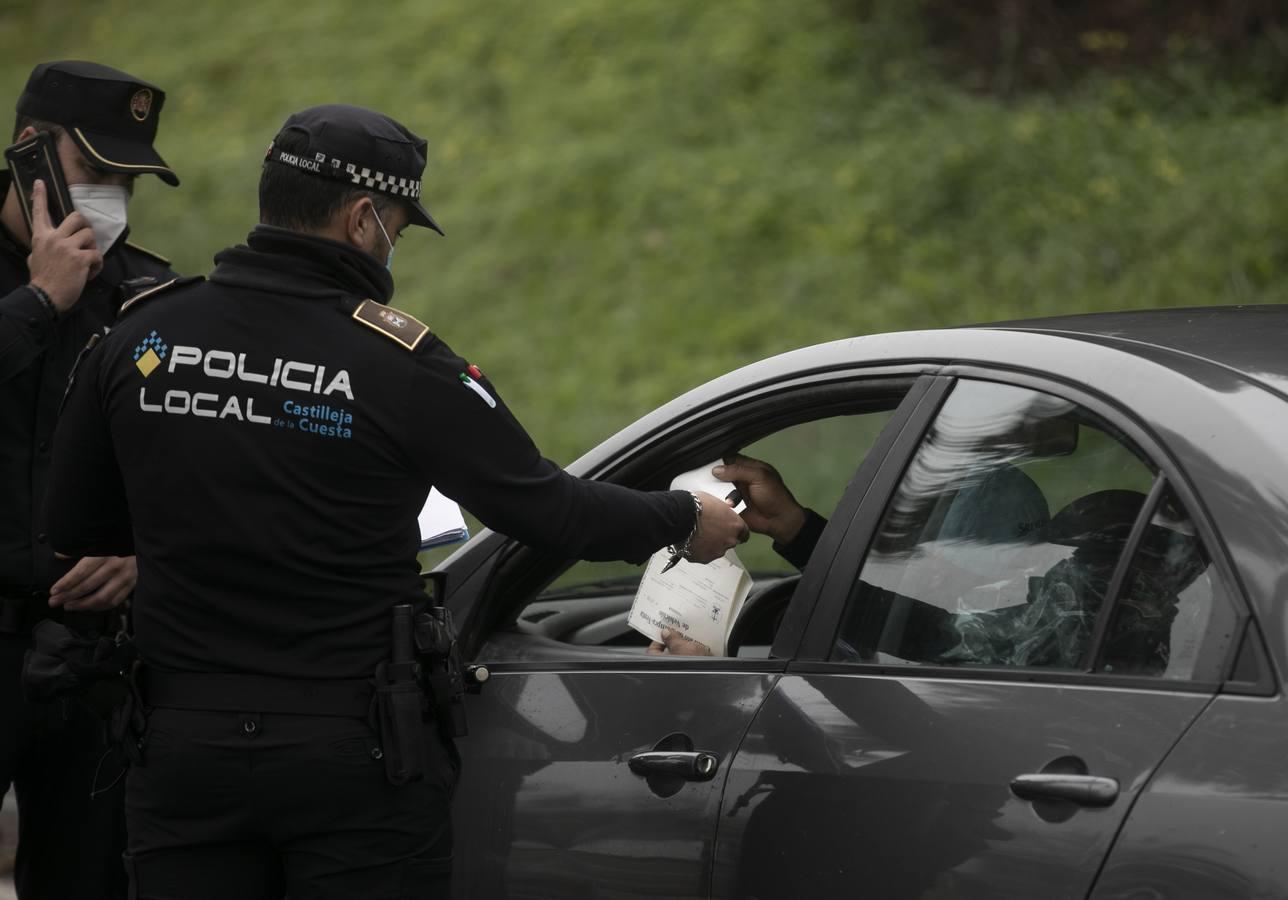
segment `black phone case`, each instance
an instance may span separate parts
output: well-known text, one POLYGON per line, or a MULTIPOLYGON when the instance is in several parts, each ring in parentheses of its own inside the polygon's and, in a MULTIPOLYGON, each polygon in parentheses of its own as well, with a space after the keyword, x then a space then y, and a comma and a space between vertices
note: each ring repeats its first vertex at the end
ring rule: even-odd
POLYGON ((46 184, 46 201, 51 223, 56 228, 74 209, 57 153, 55 141, 49 132, 39 132, 33 137, 10 146, 4 152, 29 230, 32 222, 31 203, 32 190, 35 180, 40 179, 46 184))

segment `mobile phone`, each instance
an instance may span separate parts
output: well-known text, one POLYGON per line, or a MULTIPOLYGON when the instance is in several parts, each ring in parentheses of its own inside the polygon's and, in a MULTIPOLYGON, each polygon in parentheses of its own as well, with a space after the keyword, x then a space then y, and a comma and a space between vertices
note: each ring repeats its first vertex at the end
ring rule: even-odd
POLYGON ((51 224, 56 228, 74 209, 57 152, 55 137, 48 132, 40 131, 30 138, 12 145, 5 149, 4 153, 28 228, 32 228, 32 188, 37 178, 45 183, 46 190, 46 204, 51 224))

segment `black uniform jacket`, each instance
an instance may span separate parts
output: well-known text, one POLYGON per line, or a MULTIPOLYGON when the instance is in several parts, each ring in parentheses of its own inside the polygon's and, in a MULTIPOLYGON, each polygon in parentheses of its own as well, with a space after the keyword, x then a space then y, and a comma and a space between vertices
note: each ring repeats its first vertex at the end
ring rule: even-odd
POLYGON ((693 503, 686 492, 642 493, 573 477, 542 456, 487 380, 414 319, 380 304, 392 291, 391 277, 371 256, 337 242, 260 225, 243 245, 221 252, 209 280, 177 285, 140 299, 78 369, 57 438, 48 516, 53 545, 65 553, 137 551, 140 572, 134 610, 137 645, 149 664, 177 671, 254 673, 287 677, 366 677, 389 654, 389 609, 396 602, 423 602, 416 516, 432 484, 488 525, 526 543, 582 558, 641 560, 663 545, 683 540, 694 523, 693 503))
MULTIPOLYGON (((69 374, 77 356, 92 335, 102 335, 114 322, 123 297, 135 289, 176 277, 163 259, 120 241, 106 256, 103 272, 88 284, 75 307, 55 320, 26 286, 29 279, 27 264, 28 251, 0 225, 0 519, 0 595, 19 596, 46 590, 71 564, 56 562, 39 515, 48 479, 54 428, 69 374)), ((0 172, 0 199, 8 192, 9 174, 0 172)))

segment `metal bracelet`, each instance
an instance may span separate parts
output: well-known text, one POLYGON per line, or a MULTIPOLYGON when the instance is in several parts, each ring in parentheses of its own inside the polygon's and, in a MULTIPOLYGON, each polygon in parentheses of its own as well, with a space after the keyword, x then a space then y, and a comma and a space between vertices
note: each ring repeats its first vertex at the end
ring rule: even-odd
POLYGON ((682 545, 677 548, 674 544, 668 546, 667 550, 673 556, 677 556, 686 560, 691 559, 691 545, 698 532, 702 511, 701 501, 695 492, 691 494, 694 503, 695 515, 695 521, 693 527, 682 545))

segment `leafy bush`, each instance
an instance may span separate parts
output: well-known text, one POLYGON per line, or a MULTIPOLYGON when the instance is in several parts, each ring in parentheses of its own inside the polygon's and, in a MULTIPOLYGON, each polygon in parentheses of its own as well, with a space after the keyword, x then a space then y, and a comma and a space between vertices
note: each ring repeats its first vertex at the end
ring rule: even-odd
POLYGON ((28 8, 0 8, 1 65, 15 97, 35 61, 63 57, 93 58, 134 71, 168 89, 159 147, 185 180, 180 190, 143 182, 131 211, 138 241, 173 255, 182 271, 205 272, 215 250, 241 239, 254 220, 257 171, 268 141, 291 110, 319 102, 349 101, 386 110, 431 140, 425 200, 449 235, 414 234, 398 247, 396 304, 420 317, 492 377, 548 455, 564 462, 665 399, 730 368, 788 348, 855 334, 1087 310, 1160 305, 1261 302, 1279 298, 1288 260, 1283 111, 1257 87, 1208 79, 1201 68, 1095 75, 1058 97, 1031 94, 1010 102, 968 91, 939 70, 916 21, 889 4, 865 17, 837 0, 689 2, 395 0, 376 6, 344 0, 178 4, 45 0, 28 8))
POLYGON ((920 15, 930 42, 967 84, 1005 94, 1024 87, 1065 88, 1091 70, 1125 71, 1146 66, 1163 73, 1176 67, 1205 70, 1209 75, 1260 83, 1269 96, 1282 100, 1288 87, 1288 7, 1277 0, 922 0, 920 15))

